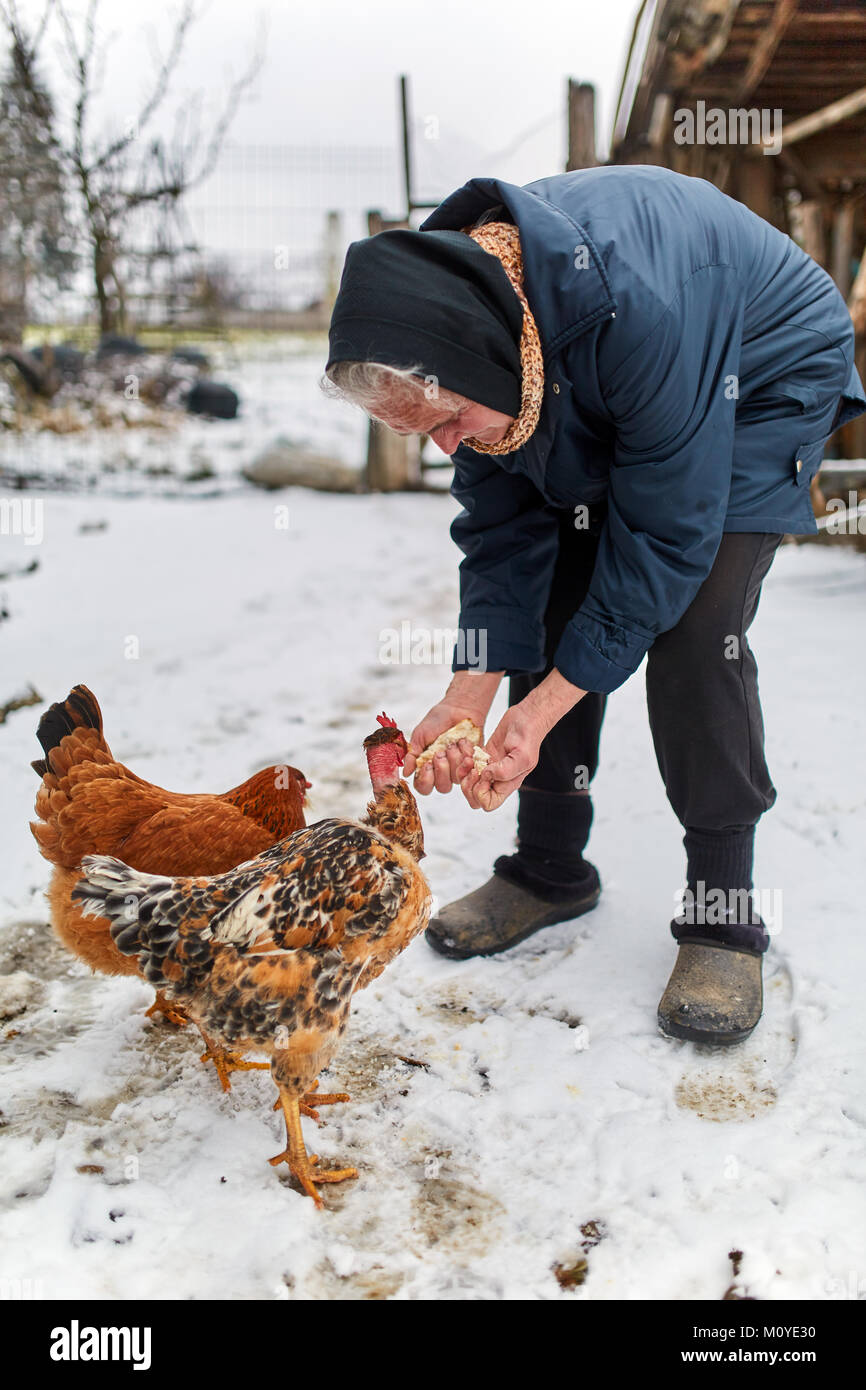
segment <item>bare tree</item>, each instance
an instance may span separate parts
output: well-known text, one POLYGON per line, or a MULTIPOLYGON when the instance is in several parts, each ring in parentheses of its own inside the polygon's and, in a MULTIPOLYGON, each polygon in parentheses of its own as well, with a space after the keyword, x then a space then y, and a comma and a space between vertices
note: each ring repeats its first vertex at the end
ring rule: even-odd
MULTIPOLYGON (((53 8, 59 24, 72 87, 68 135, 54 138, 54 149, 78 196, 102 333, 118 331, 126 327, 125 269, 131 224, 149 210, 164 219, 190 189, 204 181, 213 170, 244 91, 248 89, 261 67, 264 37, 260 34, 247 67, 229 87, 209 137, 201 136, 201 95, 188 99, 175 113, 173 134, 169 139, 150 132, 156 117, 164 107, 191 28, 198 17, 192 0, 182 0, 166 54, 158 59, 151 88, 136 116, 122 131, 101 139, 91 133, 93 103, 101 88, 107 49, 97 34, 98 0, 90 0, 79 33, 64 0, 48 0, 47 12, 53 8)), ((0 13, 14 42, 35 49, 35 42, 26 39, 17 13, 16 0, 0 0, 0 13)), ((38 34, 45 32, 44 20, 38 34)))
POLYGON ((0 224, 0 340, 19 343, 37 292, 48 293, 67 287, 76 261, 69 235, 65 172, 53 144, 54 113, 51 99, 34 68, 33 48, 13 40, 0 84, 0 224))

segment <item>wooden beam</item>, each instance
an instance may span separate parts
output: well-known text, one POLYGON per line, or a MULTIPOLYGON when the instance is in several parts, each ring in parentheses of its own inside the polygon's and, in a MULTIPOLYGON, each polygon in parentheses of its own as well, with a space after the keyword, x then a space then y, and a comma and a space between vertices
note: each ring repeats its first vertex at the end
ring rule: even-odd
MULTIPOLYGON (((643 162, 646 136, 651 117, 651 110, 660 80, 660 74, 666 69, 670 55, 669 31, 677 22, 684 0, 642 0, 633 30, 616 109, 611 146, 611 159, 615 162, 643 162)), ((740 0, 723 0, 725 4, 740 3, 740 0)))
MULTIPOLYGON (((785 125, 782 132, 782 146, 793 144, 836 125, 866 109, 866 87, 862 87, 845 97, 828 105, 813 113, 785 125)), ((807 80, 806 73, 803 81, 807 80)))
MULTIPOLYGON (((804 168, 808 163, 808 174, 814 182, 815 192, 798 179, 796 184, 805 197, 819 197, 848 181, 849 185, 866 183, 866 139, 862 130, 848 129, 835 131, 831 129, 812 138, 802 146, 794 146, 789 150, 783 145, 779 155, 767 161, 785 165, 790 162, 792 169, 798 164, 804 168)), ((846 191, 843 186, 839 194, 846 191)))
POLYGON ((652 11, 648 13, 649 0, 642 0, 635 19, 624 66, 616 107, 611 145, 614 152, 626 138, 639 82, 639 72, 643 69, 649 48, 650 32, 646 26, 654 21, 658 10, 658 0, 652 0, 652 11), (644 42, 639 61, 641 66, 637 77, 633 77, 633 64, 636 60, 639 38, 644 42))
POLYGON ((715 11, 709 18, 716 21, 716 28, 711 38, 691 55, 684 55, 673 49, 669 53, 676 87, 683 87, 723 55, 734 20, 742 0, 717 0, 715 11))
MULTIPOLYGON (((805 11, 798 18, 798 27, 812 26, 824 30, 828 24, 836 26, 850 26, 861 27, 866 17, 862 8, 853 7, 845 9, 840 8, 828 9, 813 12, 805 11)), ((748 5, 747 9, 754 8, 748 5)))
POLYGON ((769 27, 760 34, 756 41, 747 67, 741 83, 732 104, 738 106, 744 103, 761 82, 771 63, 780 42, 797 12, 799 0, 776 0, 775 8, 769 27))

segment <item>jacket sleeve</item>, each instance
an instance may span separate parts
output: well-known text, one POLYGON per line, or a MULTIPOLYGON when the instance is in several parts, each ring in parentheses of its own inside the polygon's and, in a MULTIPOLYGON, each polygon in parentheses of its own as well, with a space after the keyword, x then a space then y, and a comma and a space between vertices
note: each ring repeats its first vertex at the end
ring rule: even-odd
POLYGON ((602 390, 616 430, 609 485, 608 512, 588 593, 566 629, 555 653, 555 665, 567 679, 586 691, 611 692, 636 670, 656 637, 677 624, 712 567, 722 536, 732 475, 735 414, 743 306, 734 268, 715 264, 694 272, 646 338, 606 377, 601 363, 602 390))
POLYGON ((451 493, 464 507, 451 525, 451 537, 465 554, 460 566, 460 629, 452 670, 473 667, 510 674, 543 669, 545 662, 544 616, 558 548, 558 525, 555 513, 527 477, 504 470, 493 455, 481 454, 461 445, 453 456, 455 470, 451 493))

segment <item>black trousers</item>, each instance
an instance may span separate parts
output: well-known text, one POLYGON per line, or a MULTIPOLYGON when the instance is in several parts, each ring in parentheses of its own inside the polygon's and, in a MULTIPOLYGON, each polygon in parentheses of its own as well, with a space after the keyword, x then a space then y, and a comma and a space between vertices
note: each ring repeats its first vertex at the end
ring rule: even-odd
MULTIPOLYGON (((657 760, 670 804, 684 828, 688 884, 728 890, 751 887, 754 826, 776 797, 764 755, 764 738, 755 659, 746 636, 757 609, 762 584, 782 537, 778 535, 725 533, 710 574, 676 626, 658 637, 648 654, 646 684, 649 719, 657 760)), ((497 868, 549 893, 573 891, 593 870, 582 857, 593 817, 589 787, 598 767, 599 739, 607 697, 591 692, 544 738, 538 763, 519 791, 518 854, 497 861, 497 868)), ((546 675, 565 626, 583 600, 592 575, 598 542, 599 518, 586 530, 576 530, 571 512, 561 514, 560 544, 545 621, 547 666, 543 672, 513 676, 510 681, 510 704, 522 700, 546 675)))

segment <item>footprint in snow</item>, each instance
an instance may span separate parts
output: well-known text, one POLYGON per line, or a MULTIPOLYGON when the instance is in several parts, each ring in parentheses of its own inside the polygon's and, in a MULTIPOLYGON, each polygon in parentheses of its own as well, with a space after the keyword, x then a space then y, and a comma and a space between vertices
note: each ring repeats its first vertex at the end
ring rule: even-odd
POLYGON ((797 1052, 798 1032, 792 1009, 792 977, 786 961, 776 951, 765 960, 764 1007, 762 1019, 749 1039, 731 1048, 695 1045, 685 1042, 675 1043, 692 1060, 675 1085, 674 1098, 679 1108, 692 1110, 702 1119, 717 1122, 751 1120, 776 1105, 797 1052))

